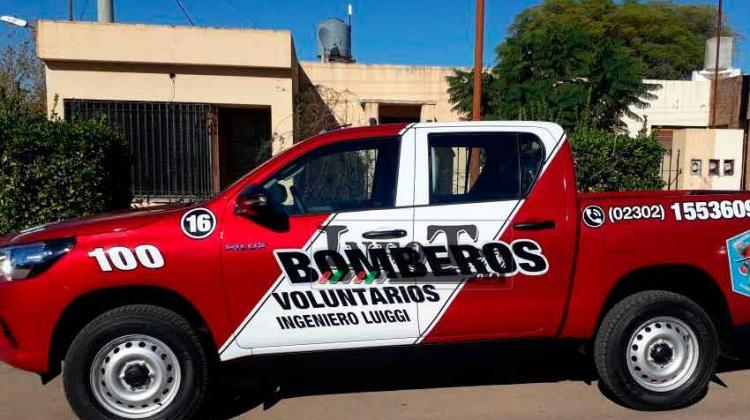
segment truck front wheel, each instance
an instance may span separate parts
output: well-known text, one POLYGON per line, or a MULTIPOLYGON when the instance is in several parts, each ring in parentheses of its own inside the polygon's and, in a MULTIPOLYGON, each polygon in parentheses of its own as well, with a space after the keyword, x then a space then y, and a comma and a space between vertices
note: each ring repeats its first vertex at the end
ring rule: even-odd
POLYGON ((690 405, 701 399, 715 370, 718 357, 718 335, 710 318, 701 307, 687 297, 667 291, 645 291, 630 296, 617 303, 605 316, 595 340, 595 363, 602 384, 621 403, 631 408, 643 410, 662 410, 680 408, 690 405))
POLYGON ((208 364, 204 349, 190 324, 181 316, 164 308, 148 305, 132 305, 114 309, 94 319, 79 333, 70 346, 65 359, 63 376, 65 392, 71 406, 78 416, 84 419, 185 419, 194 417, 206 394, 208 375, 208 364))

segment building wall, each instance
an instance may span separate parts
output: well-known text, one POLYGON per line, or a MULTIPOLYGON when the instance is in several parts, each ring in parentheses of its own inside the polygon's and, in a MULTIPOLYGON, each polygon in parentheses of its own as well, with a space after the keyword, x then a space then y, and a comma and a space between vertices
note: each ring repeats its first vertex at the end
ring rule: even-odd
MULTIPOLYGON (((707 127, 709 123, 711 88, 711 81, 682 81, 660 80, 646 80, 647 83, 661 84, 661 89, 652 92, 658 98, 649 102, 650 106, 644 109, 639 109, 631 106, 631 111, 643 118, 647 118, 648 129, 655 126, 678 127, 707 127)), ((626 123, 629 134, 636 135, 643 127, 643 122, 626 117, 622 120, 626 123)))
POLYGON ((351 124, 355 126, 369 125, 371 118, 377 118, 379 104, 408 104, 421 105, 421 121, 455 121, 460 119, 461 115, 451 110, 446 77, 453 74, 453 68, 443 67, 339 63, 300 62, 301 70, 312 85, 321 85, 334 90, 340 94, 345 100, 334 109, 335 116, 341 124, 351 124))
POLYGON ((276 153, 290 146, 293 138, 293 83, 291 77, 286 77, 263 70, 251 69, 228 71, 197 72, 192 66, 118 65, 116 71, 103 66, 80 66, 76 63, 47 62, 48 105, 50 112, 63 117, 62 99, 175 102, 192 102, 231 106, 253 106, 270 107, 273 140, 272 151, 276 153), (169 76, 174 73, 174 80, 169 76))
MULTIPOLYGON (((49 21, 42 20, 36 24, 38 54, 46 66, 49 113, 63 116, 62 100, 69 99, 206 103, 221 106, 271 108, 272 153, 276 154, 290 146, 302 130, 295 114, 295 96, 306 86, 320 86, 332 93, 331 97, 321 98, 325 109, 342 125, 364 126, 383 116, 385 108, 417 110, 419 121, 457 121, 463 116, 451 110, 447 78, 453 74, 453 68, 443 67, 307 62, 298 63, 291 33, 284 31, 276 31, 49 21)), ((716 131, 702 129, 709 125, 711 93, 711 82, 707 80, 685 81, 646 80, 661 86, 648 108, 631 110, 648 121, 648 127, 695 127, 699 130, 677 130, 670 157, 677 166, 676 155, 680 154, 681 175, 677 182, 678 188, 740 188, 742 146, 741 130, 716 131), (708 160, 715 157, 721 159, 735 159, 735 176, 708 177, 708 160), (703 159, 703 176, 690 176, 689 165, 692 158, 703 159)), ((722 99, 719 116, 731 120, 728 126, 734 127, 748 109, 737 106, 743 88, 739 89, 735 78, 720 83, 722 99)), ((628 131, 634 135, 643 128, 643 122, 625 118, 628 131)))
POLYGON ((743 122, 744 118, 741 114, 741 108, 743 89, 743 76, 739 76, 730 78, 719 80, 718 87, 718 94, 716 120, 716 126, 730 128, 743 128, 743 122))
POLYGON ((293 104, 296 59, 290 32, 280 31, 221 29, 147 25, 107 24, 71 22, 39 21, 37 25, 37 53, 45 63, 49 112, 62 116, 62 100, 71 99, 196 102, 230 106, 255 106, 270 107, 274 154, 292 145, 294 131, 293 104))
POLYGON ((132 62, 156 64, 172 63, 176 64, 239 67, 256 67, 286 69, 291 68, 294 59, 291 33, 287 31, 248 29, 209 28, 205 27, 130 24, 104 24, 92 22, 79 22, 41 20, 36 23, 38 38, 37 52, 40 58, 64 61, 91 61, 121 63, 132 62))
POLYGON ((676 187, 682 190, 740 190, 743 170, 742 154, 744 130, 722 129, 683 129, 674 131, 672 155, 672 160, 679 168, 676 187), (720 161, 720 175, 709 175, 709 159, 716 159, 720 161), (723 162, 728 159, 734 159, 734 175, 726 175, 723 170, 723 162), (691 163, 695 159, 701 160, 701 169, 700 174, 691 174, 691 163))

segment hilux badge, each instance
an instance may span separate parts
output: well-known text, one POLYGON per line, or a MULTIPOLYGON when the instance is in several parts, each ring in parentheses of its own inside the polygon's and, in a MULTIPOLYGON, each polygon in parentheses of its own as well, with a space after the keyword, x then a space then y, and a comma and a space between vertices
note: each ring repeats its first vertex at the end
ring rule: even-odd
POLYGON ((225 251, 253 251, 258 250, 265 249, 267 246, 265 242, 247 242, 247 243, 225 244, 225 251))

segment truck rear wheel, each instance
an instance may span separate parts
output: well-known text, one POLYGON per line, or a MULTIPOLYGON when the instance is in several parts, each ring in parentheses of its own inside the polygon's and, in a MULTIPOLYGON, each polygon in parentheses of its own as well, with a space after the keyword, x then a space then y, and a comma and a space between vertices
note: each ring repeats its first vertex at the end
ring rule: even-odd
POLYGON ((114 309, 94 319, 79 333, 72 343, 65 358, 64 369, 64 387, 69 403, 78 416, 84 419, 187 419, 194 417, 206 394, 208 381, 208 364, 204 349, 189 323, 181 316, 164 308, 148 305, 132 305, 114 309))
POLYGON ((595 340, 595 363, 602 384, 621 403, 631 408, 643 410, 662 410, 679 408, 691 405, 701 399, 705 394, 709 381, 715 370, 718 357, 718 337, 714 324, 704 310, 694 302, 682 295, 665 291, 645 291, 630 296, 615 305, 605 316, 595 340))

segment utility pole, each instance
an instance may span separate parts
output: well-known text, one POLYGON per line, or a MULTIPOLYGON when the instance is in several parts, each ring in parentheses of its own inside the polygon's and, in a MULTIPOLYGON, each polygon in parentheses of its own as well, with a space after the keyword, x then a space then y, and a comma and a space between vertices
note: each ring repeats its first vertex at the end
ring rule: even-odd
POLYGON ((73 0, 68 0, 68 19, 69 21, 73 21, 74 19, 74 4, 73 0))
MULTIPOLYGON (((485 4, 484 0, 476 0, 475 48, 474 55, 473 84, 473 97, 472 120, 477 121, 481 121, 482 74, 483 72, 483 47, 484 25, 484 14, 485 4)), ((479 176, 480 168, 480 148, 475 148, 470 151, 469 172, 469 185, 472 186, 479 176)))
POLYGON ((711 126, 715 128, 716 124, 718 97, 719 75, 720 49, 721 47, 722 23, 723 17, 723 0, 719 0, 718 7, 717 27, 716 38, 716 49, 714 75, 712 82, 712 98, 711 121, 711 126))
POLYGON ((113 0, 97 0, 97 23, 114 23, 114 15, 113 0))
POLYGON ((481 107, 483 60, 483 44, 484 22, 484 0, 476 0, 476 16, 475 39, 474 64, 473 75, 473 99, 472 120, 476 121, 481 120, 481 107))

